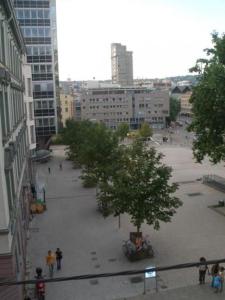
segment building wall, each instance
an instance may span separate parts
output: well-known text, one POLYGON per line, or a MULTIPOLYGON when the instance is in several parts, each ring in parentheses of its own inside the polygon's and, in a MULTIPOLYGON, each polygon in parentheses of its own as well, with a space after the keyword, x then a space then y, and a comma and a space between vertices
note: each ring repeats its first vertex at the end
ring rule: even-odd
POLYGON ((108 127, 115 128, 117 127, 119 123, 128 123, 131 128, 137 128, 144 120, 154 127, 164 127, 166 123, 166 117, 169 116, 169 91, 153 91, 141 88, 122 88, 118 89, 94 89, 84 90, 81 97, 81 118, 105 123, 108 127))
POLYGON ((60 94, 60 98, 61 112, 63 126, 64 128, 66 124, 66 120, 71 119, 73 119, 75 115, 75 110, 74 112, 75 107, 75 103, 74 98, 72 95, 60 94))
MULTIPOLYGON (((29 217, 28 187, 29 183, 29 175, 27 167, 27 159, 29 152, 29 146, 26 122, 26 110, 24 100, 24 86, 22 68, 22 64, 25 51, 25 47, 21 33, 17 23, 11 1, 1 1, 0 4, 0 271, 0 275, 1 279, 18 280, 24 279, 25 273, 26 247, 26 235, 28 227, 29 217)), ((22 300, 23 286, 13 288, 2 287, 0 290, 0 300, 22 300)))
POLYGON ((112 45, 111 43, 111 57, 112 77, 112 83, 116 84, 120 84, 122 86, 132 86, 133 84, 133 63, 132 52, 126 50, 126 46, 117 43, 113 43, 112 45))
POLYGON ((32 80, 31 65, 26 63, 26 59, 24 59, 23 68, 23 72, 25 88, 24 95, 24 99, 26 107, 27 122, 28 132, 29 145, 30 149, 31 152, 36 149, 36 139, 35 130, 34 111, 33 93, 32 86, 32 80))
POLYGON ((56 133, 58 128, 57 114, 60 120, 59 100, 59 91, 58 68, 57 34, 56 23, 56 13, 55 0, 33 1, 14 0, 14 4, 16 11, 17 18, 20 24, 25 40, 28 58, 28 63, 30 63, 32 67, 32 77, 33 89, 34 107, 36 131, 37 142, 40 149, 44 146, 51 136, 56 133))

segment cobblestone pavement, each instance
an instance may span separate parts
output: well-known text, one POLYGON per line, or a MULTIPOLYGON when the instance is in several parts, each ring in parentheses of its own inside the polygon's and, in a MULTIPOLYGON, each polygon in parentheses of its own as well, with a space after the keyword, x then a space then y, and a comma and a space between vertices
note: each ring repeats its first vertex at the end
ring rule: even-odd
MULTIPOLYGON (((200 256, 204 256, 208 259, 225 258, 225 237, 224 233, 225 217, 207 207, 216 203, 221 199, 225 198, 224 194, 209 187, 196 180, 203 175, 213 173, 225 177, 224 165, 212 166, 208 163, 197 165, 192 161, 192 154, 190 149, 169 146, 160 148, 165 155, 164 161, 174 167, 173 180, 180 183, 179 190, 177 194, 183 201, 183 206, 179 209, 172 222, 168 224, 162 224, 160 231, 155 231, 147 225, 143 225, 142 230, 144 235, 149 235, 155 251, 155 258, 134 263, 128 262, 124 256, 121 248, 123 241, 127 239, 130 231, 135 230, 130 224, 128 216, 121 216, 121 229, 118 228, 118 219, 111 217, 104 219, 97 210, 95 195, 95 189, 83 189, 79 178, 80 170, 74 170, 70 162, 66 161, 61 147, 53 149, 54 157, 48 164, 38 164, 38 181, 45 184, 47 207, 47 211, 40 215, 35 216, 31 224, 31 232, 28 247, 32 271, 38 266, 42 266, 46 274, 45 257, 48 250, 60 247, 63 252, 62 271, 57 272, 54 277, 65 276, 139 269, 151 266, 161 266, 196 261, 200 256), (59 164, 62 160, 63 170, 59 170, 59 164), (47 174, 49 165, 51 169, 51 174, 47 174)), ((140 276, 126 277, 121 277, 71 282, 47 284, 47 300, 83 300, 116 299, 135 296, 143 294, 143 278, 140 276)), ((188 269, 177 271, 159 273, 159 291, 171 290, 175 288, 195 285, 197 281, 197 269, 188 269)), ((154 284, 147 282, 147 293, 154 293, 154 284)), ((200 286, 190 288, 194 291, 200 286)), ((31 272, 30 277, 34 277, 34 272, 31 272)))

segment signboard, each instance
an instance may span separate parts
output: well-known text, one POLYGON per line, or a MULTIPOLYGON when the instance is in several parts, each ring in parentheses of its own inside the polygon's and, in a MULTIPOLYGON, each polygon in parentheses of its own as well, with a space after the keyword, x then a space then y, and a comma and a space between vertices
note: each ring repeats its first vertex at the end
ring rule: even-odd
POLYGON ((146 268, 145 269, 145 270, 149 270, 145 272, 145 278, 155 278, 156 276, 156 271, 155 270, 151 271, 150 269, 152 269, 156 267, 154 266, 150 266, 146 268))

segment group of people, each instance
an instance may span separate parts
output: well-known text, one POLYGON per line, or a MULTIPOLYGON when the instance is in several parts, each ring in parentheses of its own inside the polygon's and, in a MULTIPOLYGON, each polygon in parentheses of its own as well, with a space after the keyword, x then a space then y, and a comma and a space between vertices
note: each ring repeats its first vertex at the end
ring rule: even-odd
POLYGON ((224 281, 225 271, 224 267, 219 265, 219 263, 213 264, 210 271, 207 265, 205 257, 201 257, 200 260, 201 265, 199 267, 199 284, 205 284, 205 279, 206 273, 207 271, 209 276, 210 274, 212 277, 211 286, 215 291, 215 293, 221 292, 223 291, 223 287, 224 281))
POLYGON ((49 276, 52 277, 53 277, 55 263, 56 261, 57 266, 57 270, 61 270, 61 262, 63 257, 62 250, 61 252, 60 248, 57 248, 55 252, 55 253, 50 250, 48 251, 48 255, 46 257, 46 265, 48 266, 49 270, 49 276))

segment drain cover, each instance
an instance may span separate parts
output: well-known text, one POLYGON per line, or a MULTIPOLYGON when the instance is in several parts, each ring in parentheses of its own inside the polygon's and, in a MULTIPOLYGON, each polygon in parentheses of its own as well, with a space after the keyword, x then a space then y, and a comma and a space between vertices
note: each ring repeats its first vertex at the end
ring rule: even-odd
POLYGON ((133 283, 138 283, 143 282, 143 277, 139 276, 135 277, 130 278, 130 282, 133 283))
POLYGON ((163 289, 166 289, 168 287, 165 285, 161 285, 162 290, 163 289))
POLYGON ((99 284, 98 280, 96 279, 91 280, 89 281, 91 285, 95 285, 99 284))
POLYGON ((116 260, 116 258, 112 258, 107 261, 111 262, 115 262, 116 260))
POLYGON ((194 192, 196 193, 188 193, 187 195, 191 197, 200 196, 203 194, 199 192, 194 192))
POLYGON ((97 268, 100 268, 100 265, 98 264, 93 267, 97 268))
POLYGON ((94 251, 90 253, 93 255, 96 255, 96 252, 94 251))
POLYGON ((92 260, 95 261, 97 260, 97 257, 92 257, 92 260))

